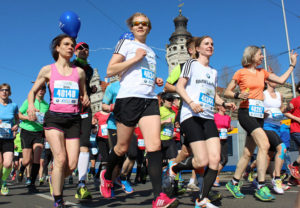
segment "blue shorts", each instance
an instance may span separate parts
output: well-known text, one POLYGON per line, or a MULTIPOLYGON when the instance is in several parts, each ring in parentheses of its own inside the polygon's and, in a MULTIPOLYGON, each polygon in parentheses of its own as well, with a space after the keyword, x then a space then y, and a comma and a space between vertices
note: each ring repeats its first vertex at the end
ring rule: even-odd
POLYGON ((300 148, 300 133, 296 132, 295 133, 291 133, 291 137, 295 142, 298 148, 299 146, 300 148))
POLYGON ((263 129, 266 130, 272 131, 276 132, 276 133, 280 138, 280 126, 273 124, 265 122, 264 123, 263 129))

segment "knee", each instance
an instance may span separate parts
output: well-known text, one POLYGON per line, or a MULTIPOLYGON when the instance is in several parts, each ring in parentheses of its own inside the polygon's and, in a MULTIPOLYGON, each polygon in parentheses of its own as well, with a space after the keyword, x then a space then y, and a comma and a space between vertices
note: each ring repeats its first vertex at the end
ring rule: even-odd
POLYGON ((65 168, 66 162, 67 164, 66 155, 64 154, 58 154, 60 155, 56 155, 56 157, 54 159, 54 165, 57 167, 61 168, 65 168))
POLYGON ((68 164, 70 171, 72 172, 76 169, 78 161, 79 160, 70 160, 68 164))
POLYGON ((122 156, 126 154, 128 150, 128 145, 124 144, 122 145, 116 145, 114 149, 115 153, 120 156, 122 156))
POLYGON ((224 156, 222 157, 221 158, 220 163, 223 167, 227 164, 228 160, 228 156, 224 156))
POLYGON ((265 152, 263 153, 267 153, 269 151, 270 145, 267 141, 266 143, 265 143, 261 145, 260 144, 259 150, 265 152))
POLYGON ((286 145, 283 143, 282 143, 279 145, 278 146, 277 150, 279 154, 279 158, 283 160, 284 160, 285 155, 287 151, 286 145))
POLYGON ((198 157, 194 157, 193 165, 194 169, 199 169, 208 165, 209 161, 207 158, 201 158, 201 159, 198 157))
POLYGON ((151 141, 151 144, 146 147, 147 151, 149 152, 153 152, 161 150, 161 140, 155 140, 151 141))
POLYGON ((217 166, 220 162, 220 154, 212 154, 211 156, 210 154, 209 160, 209 164, 215 164, 213 165, 217 164, 217 166))
POLYGON ((3 163, 3 167, 6 168, 7 168, 7 169, 12 167, 12 161, 4 161, 3 163))

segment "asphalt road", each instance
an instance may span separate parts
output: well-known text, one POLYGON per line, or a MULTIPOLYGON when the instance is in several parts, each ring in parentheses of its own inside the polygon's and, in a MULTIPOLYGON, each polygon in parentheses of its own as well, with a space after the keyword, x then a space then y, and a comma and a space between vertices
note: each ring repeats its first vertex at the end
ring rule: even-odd
MULTIPOLYGON (((116 197, 113 199, 106 199, 102 198, 94 185, 95 184, 91 181, 87 183, 89 189, 92 193, 93 199, 87 202, 80 202, 74 197, 76 190, 76 185, 65 184, 64 195, 64 199, 69 207, 121 207, 128 208, 141 207, 150 208, 152 200, 151 185, 149 181, 145 184, 140 184, 134 187, 135 192, 131 194, 127 195, 120 189, 115 190, 116 197)), ((220 191, 224 198, 219 202, 215 203, 217 206, 229 208, 255 208, 259 207, 268 208, 293 208, 299 189, 299 187, 293 187, 283 195, 276 195, 276 200, 269 202, 262 202, 253 197, 254 190, 247 181, 242 188, 242 193, 246 194, 246 199, 236 199, 225 189, 225 183, 229 180, 230 176, 228 175, 221 175, 221 187, 212 189, 220 191)), ((36 194, 27 194, 27 190, 24 184, 16 184, 12 181, 9 186, 10 192, 8 196, 0 196, 0 207, 15 208, 31 207, 34 208, 44 208, 53 206, 53 199, 50 195, 48 185, 38 186, 40 193, 36 194)), ((188 192, 178 197, 180 202, 179 207, 194 207, 193 197, 194 194, 188 192)), ((188 174, 185 174, 184 178, 188 178, 188 174)))

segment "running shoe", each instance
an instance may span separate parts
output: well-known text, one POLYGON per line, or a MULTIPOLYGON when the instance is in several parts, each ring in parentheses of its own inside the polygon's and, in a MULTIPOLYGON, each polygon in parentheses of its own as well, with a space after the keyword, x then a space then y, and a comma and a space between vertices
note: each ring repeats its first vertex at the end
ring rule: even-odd
POLYGON ((44 185, 44 183, 45 177, 41 177, 39 180, 39 182, 40 186, 44 185))
POLYGON ((213 185, 215 187, 220 187, 220 180, 219 176, 217 176, 215 181, 213 185))
POLYGON ((248 182, 251 182, 249 183, 253 182, 254 178, 254 173, 255 173, 253 169, 252 171, 250 171, 247 178, 248 182))
POLYGON ((111 189, 113 185, 112 186, 112 181, 110 180, 106 180, 104 176, 106 171, 107 170, 102 170, 100 174, 100 179, 101 183, 100 186, 100 191, 101 195, 105 198, 111 198, 111 189))
POLYGON ((169 161, 168 168, 169 166, 169 176, 174 180, 177 174, 171 169, 176 165, 178 164, 173 161, 169 161))
POLYGON ((121 180, 122 188, 124 191, 124 192, 128 194, 133 193, 133 189, 130 184, 127 180, 121 180))
POLYGON ((17 178, 18 182, 21 183, 23 179, 24 173, 23 173, 19 171, 17 178))
POLYGON ((299 167, 295 166, 294 167, 291 163, 290 165, 289 163, 288 168, 290 170, 290 174, 295 178, 299 180, 300 178, 300 172, 299 167))
POLYGON ((167 196, 167 195, 163 193, 159 193, 161 194, 156 198, 156 200, 152 202, 152 208, 175 208, 177 207, 179 202, 178 201, 176 198, 172 198, 172 199, 167 196))
POLYGON ((66 207, 63 200, 61 198, 61 200, 54 202, 54 206, 52 207, 57 208, 65 208, 66 207))
POLYGON ((49 176, 49 180, 48 181, 49 185, 50 195, 53 196, 53 191, 52 182, 52 178, 53 177, 49 176))
POLYGON ((122 187, 122 184, 120 178, 121 177, 117 177, 114 182, 114 186, 119 187, 117 186, 122 187))
POLYGON ((242 185, 241 181, 239 184, 235 185, 233 184, 231 180, 226 184, 226 187, 231 193, 235 198, 237 198, 241 199, 245 197, 245 195, 240 192, 240 188, 242 185))
POLYGON ((196 199, 195 204, 195 208, 218 208, 218 207, 212 204, 208 198, 205 198, 201 201, 198 200, 200 199, 196 199))
POLYGON ((256 178, 252 181, 252 186, 256 189, 258 189, 258 182, 256 178))
POLYGON ((92 199, 92 196, 90 192, 88 191, 86 186, 81 186, 77 188, 77 191, 75 195, 75 198, 80 200, 91 199, 92 199))
POLYGON ((283 182, 288 178, 288 174, 287 173, 283 173, 283 175, 282 173, 280 177, 282 181, 283 182))
POLYGON ((31 178, 29 176, 26 180, 25 184, 28 185, 32 184, 31 183, 31 178))
POLYGON ((257 190, 256 189, 255 196, 262 201, 270 201, 274 199, 275 197, 271 195, 269 188, 267 186, 263 186, 263 187, 257 190))
POLYGON ((187 191, 190 191, 195 192, 200 190, 200 188, 196 185, 193 183, 191 183, 187 185, 187 191))
POLYGON ((284 191, 286 191, 292 188, 290 186, 283 183, 282 182, 282 187, 284 191))
POLYGON ((8 195, 9 191, 8 187, 7 186, 6 182, 4 182, 1 187, 1 194, 4 195, 8 195))
POLYGON ((208 195, 209 200, 212 202, 216 201, 220 201, 223 197, 221 193, 220 192, 211 190, 208 195))
POLYGON ((280 179, 272 179, 273 190, 278 194, 284 194, 284 191, 282 187, 282 180, 280 179))
POLYGON ((185 189, 183 184, 180 182, 178 182, 177 187, 176 194, 179 195, 184 194, 186 191, 186 189, 185 189))
POLYGON ((287 185, 292 186, 300 186, 300 180, 298 180, 295 178, 291 176, 287 184, 287 185))
POLYGON ((27 187, 29 195, 30 194, 39 193, 39 190, 35 187, 37 186, 30 184, 32 185, 28 185, 27 187))
POLYGON ((15 181, 16 177, 16 173, 17 174, 15 170, 11 178, 12 181, 15 181))

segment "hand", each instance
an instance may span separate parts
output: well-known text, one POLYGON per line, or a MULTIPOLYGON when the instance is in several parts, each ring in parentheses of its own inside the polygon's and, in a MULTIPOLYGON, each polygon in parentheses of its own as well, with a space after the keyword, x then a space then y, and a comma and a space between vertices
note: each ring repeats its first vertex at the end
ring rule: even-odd
POLYGON ((138 61, 142 60, 147 54, 146 50, 142 49, 143 48, 138 48, 136 51, 136 55, 135 56, 138 61))
POLYGON ((10 129, 15 132, 18 130, 18 124, 16 124, 10 129))
POLYGON ((162 78, 157 78, 156 77, 155 82, 157 85, 158 86, 160 87, 163 86, 164 82, 162 78))
POLYGON ((189 105, 191 109, 192 109, 194 113, 199 113, 204 111, 201 106, 201 105, 194 102, 191 102, 189 105))
POLYGON ((91 88, 91 92, 94 93, 98 92, 97 91, 97 88, 94 84, 91 88))
POLYGON ((165 123, 172 123, 172 118, 170 116, 169 118, 165 120, 165 123))
POLYGON ((80 99, 83 106, 86 107, 90 105, 90 101, 87 95, 83 96, 80 96, 80 99))
POLYGON ((36 113, 37 112, 39 111, 33 106, 30 107, 29 105, 27 111, 28 116, 28 120, 31 121, 36 121, 37 120, 36 113))
POLYGON ((234 103, 230 102, 232 103, 225 103, 225 105, 226 109, 230 109, 230 110, 234 111, 238 108, 237 107, 234 103))
POLYGON ((291 64, 295 66, 296 66, 297 61, 297 57, 298 55, 296 51, 295 53, 292 49, 290 56, 291 60, 291 64))
POLYGON ((249 92, 244 92, 240 93, 238 97, 241 99, 246 100, 247 100, 249 96, 249 92))

